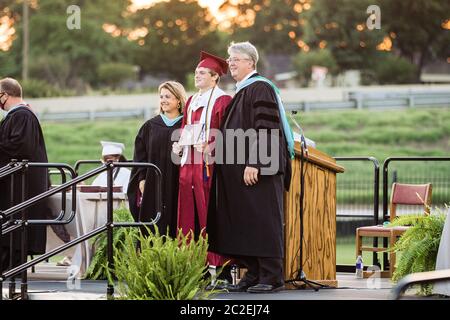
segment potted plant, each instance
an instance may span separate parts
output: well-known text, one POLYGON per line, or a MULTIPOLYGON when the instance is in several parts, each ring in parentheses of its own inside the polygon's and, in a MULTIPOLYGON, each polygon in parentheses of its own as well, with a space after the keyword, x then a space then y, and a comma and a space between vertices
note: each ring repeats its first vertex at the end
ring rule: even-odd
MULTIPOLYGON (((210 281, 207 276, 208 271, 207 262, 207 238, 200 237, 197 241, 192 240, 192 233, 185 236, 179 230, 177 238, 173 239, 166 234, 161 236, 156 227, 154 232, 148 230, 148 236, 140 232, 136 234, 128 233, 122 242, 120 250, 115 250, 114 261, 114 275, 118 282, 118 292, 123 299, 148 300, 177 300, 206 299, 212 294, 217 293, 217 290, 205 290, 210 281), (139 243, 139 249, 136 251, 136 243, 139 243)), ((108 281, 113 281, 112 274, 108 272, 108 281)))
MULTIPOLYGON (((411 273, 430 271, 435 270, 435 265, 441 237, 446 218, 446 214, 437 210, 437 212, 427 215, 422 214, 418 215, 407 215, 398 217, 388 226, 411 226, 402 235, 393 248, 393 250, 400 254, 396 268, 393 275, 392 280, 396 282, 405 276, 411 273)), ((423 295, 428 295, 432 294, 432 284, 425 284, 420 286, 418 294, 423 295)))

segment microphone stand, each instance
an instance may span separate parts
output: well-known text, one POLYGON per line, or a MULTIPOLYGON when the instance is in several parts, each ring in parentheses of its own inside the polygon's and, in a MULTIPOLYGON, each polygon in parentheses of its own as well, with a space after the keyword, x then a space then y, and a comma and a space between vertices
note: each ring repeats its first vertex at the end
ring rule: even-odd
MULTIPOLYGON (((317 291, 321 288, 327 288, 328 286, 308 279, 303 269, 303 247, 304 225, 304 216, 303 218, 304 210, 304 163, 308 158, 308 150, 305 137, 302 129, 295 119, 290 115, 291 119, 296 126, 301 132, 300 151, 300 184, 299 207, 300 227, 299 260, 299 269, 297 270, 297 274, 295 278, 285 281, 292 283, 296 287, 300 287, 296 282, 301 282, 308 286, 317 291)), ((292 114, 296 114, 298 111, 292 111, 292 114)))

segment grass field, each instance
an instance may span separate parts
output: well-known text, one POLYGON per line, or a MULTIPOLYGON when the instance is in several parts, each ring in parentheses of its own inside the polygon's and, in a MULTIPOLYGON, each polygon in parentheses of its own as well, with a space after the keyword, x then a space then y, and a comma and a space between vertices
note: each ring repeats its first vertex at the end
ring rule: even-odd
MULTIPOLYGON (((381 162, 388 156, 444 156, 450 154, 450 108, 424 108, 422 109, 385 110, 369 110, 335 111, 301 113, 296 116, 302 126, 306 136, 316 142, 317 148, 333 156, 374 156, 381 162)), ((112 120, 108 121, 52 123, 48 122, 43 123, 43 129, 46 141, 49 161, 73 164, 80 159, 99 159, 101 150, 100 140, 122 141, 126 146, 125 156, 132 159, 134 139, 139 128, 143 124, 143 120, 112 120)))
MULTIPOLYGON (((395 156, 450 156, 450 108, 430 108, 414 109, 398 110, 366 110, 317 112, 299 113, 296 117, 307 137, 315 141, 318 149, 332 156, 372 156, 378 159, 381 165, 385 158, 395 156)), ((132 159, 135 136, 144 120, 127 120, 121 121, 113 120, 110 121, 54 123, 48 122, 42 123, 50 161, 67 163, 73 165, 78 159, 99 159, 101 152, 100 140, 106 140, 123 142, 126 146, 125 154, 128 159, 132 159)), ((355 265, 355 240, 353 235, 337 238, 337 264, 355 265)), ((340 163, 346 167, 346 178, 353 176, 371 176, 372 168, 366 164, 352 163, 340 163)), ((401 174, 413 171, 417 174, 421 172, 425 177, 430 175, 429 164, 405 163, 393 167, 401 174)), ((433 163, 433 171, 444 177, 450 177, 450 166, 446 163, 433 163)), ((362 191, 358 200, 371 204, 372 198, 362 191)), ((366 252, 363 256, 365 265, 372 265, 372 254, 366 252)), ((338 190, 338 198, 342 199, 349 190, 338 190)), ((353 200, 356 190, 352 190, 353 200)))

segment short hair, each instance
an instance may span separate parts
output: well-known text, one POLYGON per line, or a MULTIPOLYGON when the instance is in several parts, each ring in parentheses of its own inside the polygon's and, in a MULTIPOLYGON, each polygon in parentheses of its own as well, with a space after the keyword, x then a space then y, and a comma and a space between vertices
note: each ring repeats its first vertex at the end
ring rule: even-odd
POLYGON ((22 87, 17 80, 16 80, 12 78, 5 78, 1 80, 0 81, 0 91, 3 92, 7 93, 9 96, 22 98, 22 91, 23 93, 22 87))
POLYGON ((186 92, 182 84, 178 82, 174 81, 165 81, 167 82, 163 82, 159 87, 158 90, 159 94, 163 88, 168 90, 174 95, 176 99, 180 101, 181 106, 180 111, 182 113, 186 104, 187 96, 186 92))
POLYGON ((228 48, 228 54, 231 54, 231 52, 235 52, 249 56, 254 63, 255 70, 256 68, 257 63, 259 59, 259 55, 257 50, 255 46, 249 42, 248 41, 244 42, 239 42, 237 43, 231 42, 228 48))
POLYGON ((212 77, 217 76, 217 79, 215 81, 216 85, 220 82, 220 78, 219 74, 215 71, 209 68, 206 69, 208 69, 210 74, 212 77))

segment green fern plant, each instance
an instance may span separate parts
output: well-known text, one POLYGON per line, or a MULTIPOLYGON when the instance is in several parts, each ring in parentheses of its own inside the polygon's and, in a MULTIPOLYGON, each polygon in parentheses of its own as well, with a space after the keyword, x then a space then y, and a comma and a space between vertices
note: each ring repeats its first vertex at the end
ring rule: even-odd
MULTIPOLYGON (((437 210, 437 212, 427 215, 422 214, 399 216, 388 226, 410 226, 399 239, 391 250, 401 254, 392 278, 396 282, 408 274, 418 272, 431 271, 435 269, 435 264, 443 228, 445 222, 446 214, 437 210)), ((430 295, 432 292, 432 285, 426 284, 419 287, 418 295, 430 295)))
MULTIPOLYGON (((209 283, 207 264, 207 254, 208 246, 206 238, 201 237, 196 241, 192 240, 192 233, 185 236, 179 230, 177 238, 173 239, 166 234, 161 236, 156 227, 154 232, 148 230, 148 236, 142 233, 134 234, 129 233, 121 242, 121 250, 115 250, 114 261, 114 275, 118 281, 118 291, 121 298, 137 300, 176 300, 205 299, 219 291, 205 289, 209 283), (140 249, 136 250, 136 242, 140 244, 140 249)), ((110 272, 108 276, 109 282, 113 281, 113 277, 110 272)))
MULTIPOLYGON (((98 280, 107 280, 107 236, 106 232, 104 232, 93 238, 93 244, 95 248, 95 252, 87 271, 84 276, 85 279, 98 280)), ((114 228, 113 237, 113 246, 115 251, 119 251, 123 249, 123 241, 129 234, 136 235, 139 231, 135 228, 131 228, 121 227, 119 228, 114 228)), ((132 222, 134 220, 129 210, 124 205, 113 211, 113 222, 132 222)))

